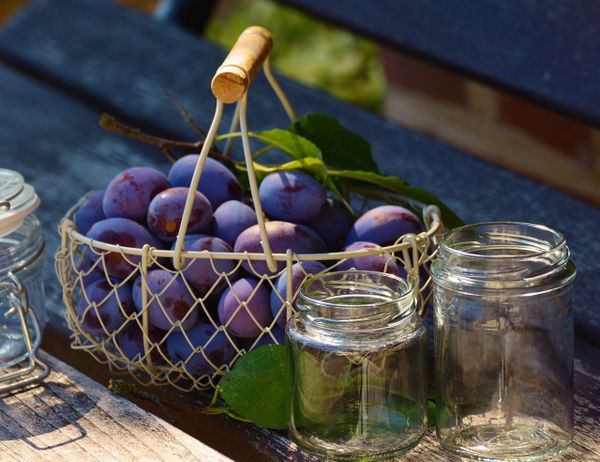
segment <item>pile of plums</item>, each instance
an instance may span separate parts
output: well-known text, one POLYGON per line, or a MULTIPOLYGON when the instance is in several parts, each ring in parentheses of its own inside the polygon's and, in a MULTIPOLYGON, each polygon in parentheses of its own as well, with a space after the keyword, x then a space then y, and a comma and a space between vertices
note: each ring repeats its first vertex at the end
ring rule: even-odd
MULTIPOLYGON (((83 255, 78 268, 83 290, 76 306, 79 325, 89 336, 113 341, 121 352, 132 361, 144 357, 144 335, 153 343, 160 342, 161 351, 175 364, 183 362, 187 371, 194 376, 208 374, 235 358, 236 350, 230 338, 241 347, 283 340, 286 311, 283 301, 287 291, 287 276, 270 273, 265 261, 231 259, 185 259, 182 271, 175 271, 171 261, 157 260, 148 270, 144 285, 138 267, 141 258, 122 252, 100 252, 92 247, 83 255), (140 329, 141 322, 131 321, 146 309, 149 329, 145 334, 140 329), (143 290, 147 290, 146 305, 142 302, 143 290), (214 326, 224 326, 229 335, 214 326), (270 275, 271 283, 266 281, 263 275, 270 275), (271 335, 262 335, 268 327, 271 335)), ((269 174, 260 182, 259 195, 267 219, 266 230, 272 252, 285 253, 289 248, 298 255, 367 249, 393 244, 403 234, 421 232, 421 226, 416 216, 402 206, 384 205, 369 210, 357 219, 341 202, 330 196, 320 183, 308 174, 297 170, 269 174)), ((73 216, 79 232, 96 241, 141 249, 145 244, 158 249, 174 248, 198 155, 190 154, 174 163, 167 175, 153 168, 145 167, 129 168, 115 176, 105 189, 88 195, 73 216)), ((184 245, 186 251, 233 252, 262 252, 260 232, 250 198, 231 171, 222 163, 208 157, 195 193, 184 245)), ((384 253, 378 255, 345 259, 334 270, 363 269, 406 275, 392 255, 384 253)), ((292 266, 292 293, 296 292, 306 276, 326 271, 326 265, 317 261, 306 261, 292 266)), ((284 270, 284 263, 279 261, 277 271, 284 270)))

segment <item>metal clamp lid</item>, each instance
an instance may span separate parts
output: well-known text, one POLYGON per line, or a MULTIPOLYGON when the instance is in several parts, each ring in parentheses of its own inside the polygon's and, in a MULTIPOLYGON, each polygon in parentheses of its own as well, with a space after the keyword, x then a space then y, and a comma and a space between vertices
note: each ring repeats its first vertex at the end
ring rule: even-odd
POLYGON ((0 237, 13 231, 20 226, 23 221, 39 206, 40 200, 33 187, 26 183, 22 175, 18 172, 6 169, 0 169, 0 237))

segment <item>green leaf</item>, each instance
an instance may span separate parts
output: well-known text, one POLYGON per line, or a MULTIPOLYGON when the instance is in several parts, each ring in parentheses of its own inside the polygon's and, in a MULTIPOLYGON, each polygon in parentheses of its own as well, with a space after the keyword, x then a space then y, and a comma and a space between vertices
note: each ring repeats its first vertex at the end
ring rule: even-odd
POLYGON ((307 157, 312 157, 322 159, 321 151, 314 143, 301 136, 288 130, 278 129, 273 129, 259 132, 251 132, 249 135, 266 143, 275 146, 294 159, 299 159, 307 157))
POLYGON ((428 427, 431 427, 436 425, 436 415, 437 417, 436 405, 435 401, 431 400, 428 400, 427 405, 427 409, 428 427))
POLYGON ((394 192, 403 196, 420 202, 427 205, 437 205, 440 209, 442 216, 442 220, 445 226, 450 229, 460 226, 464 224, 460 218, 447 206, 433 194, 425 190, 411 186, 399 178, 394 176, 387 176, 371 172, 344 170, 329 170, 329 176, 376 185, 382 188, 394 192))
POLYGON ((287 351, 284 345, 267 345, 254 350, 237 360, 232 370, 220 380, 218 387, 221 398, 240 416, 253 422, 258 425, 274 429, 283 429, 287 428, 289 413, 289 402, 290 390, 287 351))
MULTIPOLYGON (((276 172, 294 170, 302 170, 306 171, 319 180, 324 181, 327 176, 327 169, 324 163, 320 159, 311 157, 301 159, 292 161, 278 165, 266 165, 255 162, 253 164, 254 170, 260 181, 265 175, 276 172)), ((245 165, 239 164, 237 168, 245 169, 245 165)))
POLYGON ((378 168, 372 157, 371 145, 364 138, 341 125, 337 119, 329 115, 317 113, 311 113, 299 120, 291 126, 290 130, 314 143, 320 149, 324 163, 331 168, 377 172, 378 168))

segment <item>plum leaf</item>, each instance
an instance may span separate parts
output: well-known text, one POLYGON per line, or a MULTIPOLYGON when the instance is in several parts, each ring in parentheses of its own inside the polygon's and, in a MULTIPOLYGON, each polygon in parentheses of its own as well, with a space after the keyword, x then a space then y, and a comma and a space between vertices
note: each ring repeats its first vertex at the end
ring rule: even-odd
POLYGON ((378 172, 378 168, 372 156, 371 144, 361 136, 345 127, 334 117, 319 113, 309 113, 290 127, 291 131, 307 139, 316 145, 321 151, 323 160, 328 167, 333 168, 378 172))
POLYGON ((258 177, 261 178, 268 174, 282 171, 299 170, 303 170, 310 174, 318 180, 323 181, 327 175, 327 169, 321 159, 308 157, 306 158, 300 159, 277 165, 266 165, 255 162, 253 163, 253 167, 258 177))
POLYGON ((427 403, 427 405, 428 427, 432 427, 436 425, 436 420, 437 412, 436 405, 435 401, 430 399, 427 403))
POLYGON ((289 402, 290 388, 287 353, 285 345, 268 345, 255 349, 237 360, 232 370, 223 377, 217 386, 221 397, 236 414, 243 418, 251 421, 258 425, 273 429, 286 429, 290 410, 289 402))
POLYGON ((430 204, 437 205, 440 209, 445 226, 450 229, 464 225, 463 221, 447 206, 436 196, 430 192, 410 185, 396 176, 388 176, 366 171, 346 170, 329 170, 328 173, 330 177, 349 181, 354 183, 361 182, 371 185, 375 185, 382 189, 393 192, 407 198, 415 200, 423 204, 430 204))
POLYGON ((281 171, 297 170, 297 169, 305 171, 315 178, 323 183, 326 188, 333 192, 349 211, 352 212, 351 207, 341 192, 338 186, 328 174, 327 168, 321 159, 317 158, 305 158, 294 160, 283 164, 268 166, 254 161, 253 168, 260 181, 265 175, 281 171))
POLYGON ((320 149, 310 141, 299 135, 288 130, 278 129, 273 129, 269 130, 249 133, 253 137, 267 144, 273 145, 294 159, 300 159, 306 157, 312 157, 322 159, 322 155, 320 149))

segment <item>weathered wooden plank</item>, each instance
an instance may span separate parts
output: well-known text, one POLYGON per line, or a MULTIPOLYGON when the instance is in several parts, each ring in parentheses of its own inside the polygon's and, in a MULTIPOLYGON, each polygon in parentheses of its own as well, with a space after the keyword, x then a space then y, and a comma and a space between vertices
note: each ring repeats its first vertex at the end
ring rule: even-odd
MULTIPOLYGON (((208 416, 190 412, 186 413, 167 404, 174 399, 166 390, 149 389, 150 393, 165 401, 164 409, 147 401, 134 400, 144 407, 166 419, 174 419, 176 425, 205 442, 213 433, 217 433, 221 441, 210 440, 211 445, 223 452, 228 451, 230 429, 235 426, 237 444, 242 444, 264 449, 262 459, 242 453, 228 455, 236 460, 259 461, 265 460, 282 461, 302 461, 315 462, 319 459, 298 450, 294 444, 290 442, 282 432, 275 432, 248 424, 239 424, 224 416, 208 416)), ((565 454, 555 459, 557 462, 592 461, 600 460, 600 411, 597 396, 600 396, 600 348, 580 340, 576 342, 575 383, 576 397, 575 420, 576 435, 574 444, 565 454)), ((453 458, 441 451, 431 430, 416 449, 396 460, 413 462, 448 461, 458 462, 459 458, 453 458)), ((107 371, 86 362, 87 355, 82 352, 65 350, 66 346, 60 344, 53 335, 46 340, 53 345, 55 354, 67 355, 68 361, 85 367, 85 373, 90 374, 102 383, 107 383, 109 375, 107 371)), ((190 397, 190 403, 197 405, 199 397, 194 395, 190 397)), ((204 399, 208 402, 211 394, 207 394, 204 399)), ((185 396, 179 400, 185 404, 185 396)))
POLYGON ((152 414, 148 413, 126 399, 111 394, 101 385, 48 354, 41 352, 40 357, 51 366, 52 372, 43 385, 5 396, 0 403, 0 460, 50 461, 63 460, 67 462, 112 461, 152 462, 157 461, 208 461, 223 462, 231 460, 152 414))
POLYGON ((600 46, 600 4, 592 0, 579 0, 567 2, 560 0, 532 0, 513 2, 498 0, 481 0, 475 3, 465 0, 435 1, 388 0, 373 2, 338 0, 319 2, 308 0, 281 0, 285 3, 311 13, 318 17, 346 27, 398 49, 429 59, 480 80, 502 88, 597 126, 600 125, 600 108, 594 103, 600 99, 600 85, 595 77, 600 71, 600 61, 597 51, 600 46))
MULTIPOLYGON (((39 388, 26 395, 14 394, 4 399, 5 408, 1 412, 11 420, 5 423, 21 440, 26 440, 32 449, 42 454, 55 458, 61 457, 69 462, 79 460, 100 460, 94 454, 90 454, 79 440, 84 436, 83 430, 76 425, 72 425, 61 416, 57 414, 53 406, 46 404, 39 398, 39 394, 49 394, 47 388, 39 388), (68 449, 61 454, 56 450, 65 444, 69 444, 68 449)), ((106 452, 99 445, 99 452, 106 452)))
MULTIPOLYGON (((248 462, 280 461, 287 460, 315 462, 319 459, 301 451, 285 437, 285 432, 275 432, 249 424, 236 421, 225 416, 214 416, 202 414, 195 410, 199 405, 206 405, 210 400, 212 393, 207 393, 201 396, 196 395, 175 395, 165 388, 154 388, 143 389, 159 400, 163 404, 133 396, 127 396, 134 402, 145 409, 157 415, 198 439, 233 459, 248 462), (175 401, 176 406, 171 405, 175 401), (185 409, 188 404, 189 410, 185 409)), ((65 340, 68 333, 64 331, 57 331, 53 328, 46 328, 43 340, 43 347, 52 354, 64 360, 102 384, 107 384, 111 376, 107 368, 98 365, 83 351, 71 350, 65 340)), ((78 399, 88 400, 87 396, 80 395, 78 399)), ((126 375, 119 378, 129 379, 126 375)), ((58 316, 53 313, 51 317, 58 316)))

